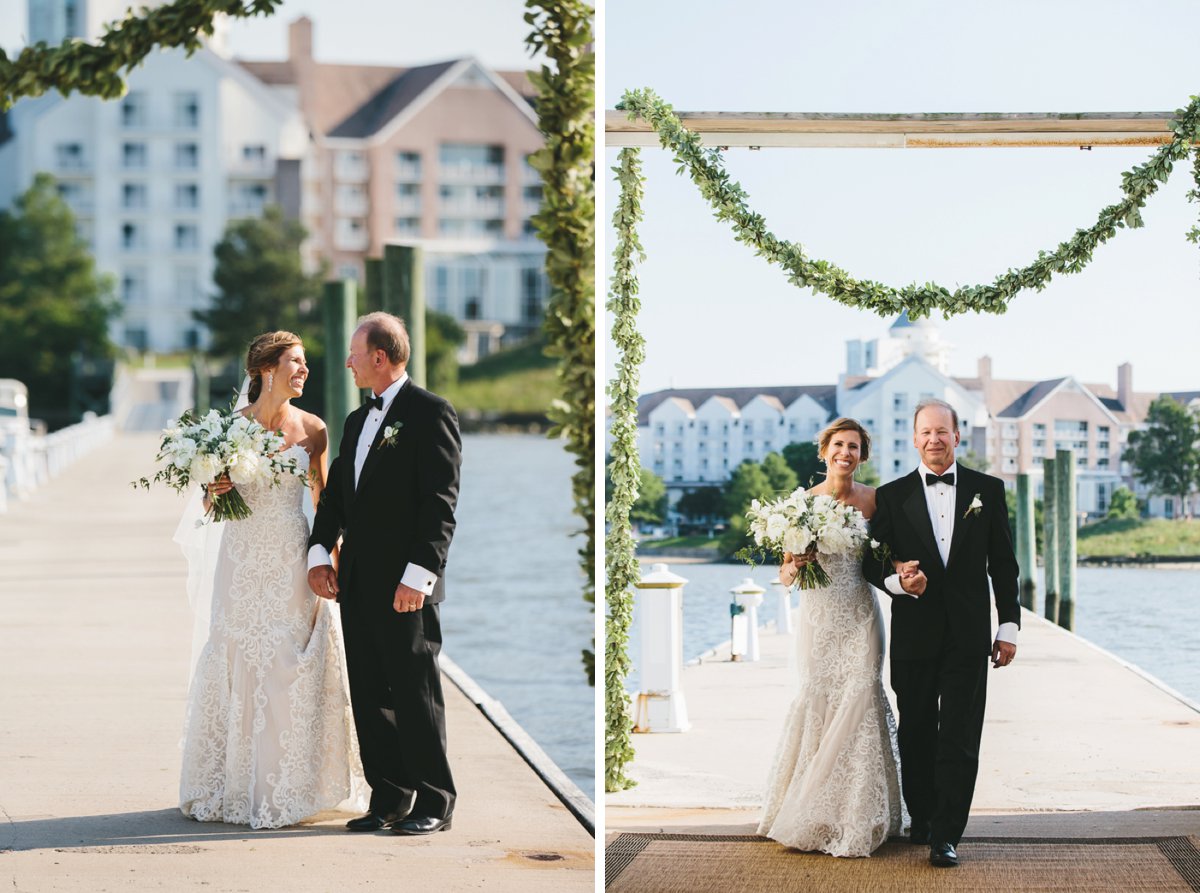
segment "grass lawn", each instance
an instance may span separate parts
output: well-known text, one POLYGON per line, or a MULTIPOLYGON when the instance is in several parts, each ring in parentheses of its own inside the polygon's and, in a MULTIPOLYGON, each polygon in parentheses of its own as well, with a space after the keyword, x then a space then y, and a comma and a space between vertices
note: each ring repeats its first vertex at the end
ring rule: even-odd
POLYGON ((559 397, 557 380, 555 374, 556 359, 543 355, 544 340, 540 337, 524 344, 498 352, 482 359, 477 364, 460 368, 458 383, 443 389, 442 393, 459 411, 476 410, 483 412, 518 413, 546 413, 553 400, 559 397))
POLYGON ((1194 557, 1200 560, 1200 520, 1132 519, 1106 519, 1081 527, 1078 533, 1077 551, 1080 556, 1095 557, 1194 557))
POLYGON ((689 549, 701 548, 711 550, 715 553, 718 547, 718 540, 709 538, 702 535, 672 537, 654 540, 644 540, 639 542, 637 546, 658 549, 684 548, 689 549))

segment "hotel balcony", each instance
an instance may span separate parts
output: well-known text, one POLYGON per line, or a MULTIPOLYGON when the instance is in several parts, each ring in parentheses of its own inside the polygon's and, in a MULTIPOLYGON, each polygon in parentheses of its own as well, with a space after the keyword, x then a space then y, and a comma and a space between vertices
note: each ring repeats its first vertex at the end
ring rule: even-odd
POLYGON ((439 183, 451 185, 499 185, 505 183, 504 168, 502 164, 468 164, 464 163, 455 165, 443 165, 439 167, 439 183))

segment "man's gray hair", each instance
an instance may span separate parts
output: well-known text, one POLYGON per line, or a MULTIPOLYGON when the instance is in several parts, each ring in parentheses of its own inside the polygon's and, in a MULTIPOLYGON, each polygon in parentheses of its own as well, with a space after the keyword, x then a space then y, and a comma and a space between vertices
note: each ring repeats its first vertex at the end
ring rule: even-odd
POLYGON ((935 398, 925 398, 918 403, 914 411, 913 420, 913 428, 915 432, 917 428, 917 419, 921 411, 927 408, 935 407, 939 407, 949 411, 953 420, 953 430, 957 432, 959 429, 959 420, 958 415, 954 407, 946 401, 935 398))
POLYGON ((365 330, 368 349, 372 351, 379 349, 384 351, 392 365, 406 364, 410 356, 410 344, 408 334, 403 320, 389 313, 377 311, 362 316, 358 319, 356 329, 365 330))

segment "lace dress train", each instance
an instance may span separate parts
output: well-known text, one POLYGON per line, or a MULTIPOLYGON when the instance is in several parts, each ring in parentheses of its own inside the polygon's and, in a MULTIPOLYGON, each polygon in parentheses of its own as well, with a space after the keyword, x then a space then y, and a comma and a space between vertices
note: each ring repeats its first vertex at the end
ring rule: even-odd
POLYGON ((900 791, 895 722, 881 683, 884 643, 883 619, 873 591, 863 578, 858 557, 820 555, 820 562, 831 578, 830 586, 801 592, 799 618, 795 642, 798 685, 771 768, 758 832, 792 848, 841 856, 867 856, 891 835, 900 833, 905 819, 900 791))
POLYGON ((345 680, 340 637, 330 604, 310 593, 306 580, 306 546, 309 530, 301 500, 309 498, 304 479, 288 476, 278 486, 258 485, 238 488, 254 513, 245 520, 225 523, 216 564, 209 638, 199 656, 189 692, 179 804, 184 814, 201 821, 223 821, 259 829, 287 826, 346 800, 363 785, 345 680))

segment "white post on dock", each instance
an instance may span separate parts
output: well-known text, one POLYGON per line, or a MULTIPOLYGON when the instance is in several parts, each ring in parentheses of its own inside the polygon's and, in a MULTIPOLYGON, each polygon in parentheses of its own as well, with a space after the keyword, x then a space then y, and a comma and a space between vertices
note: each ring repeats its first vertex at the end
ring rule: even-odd
POLYGON ((666 564, 658 563, 636 584, 640 627, 640 689, 637 695, 633 731, 679 733, 690 728, 682 684, 682 594, 687 580, 670 572, 666 564))
POLYGON ((753 582, 752 578, 747 577, 736 587, 730 590, 734 597, 735 604, 743 609, 741 618, 744 622, 744 649, 739 649, 738 637, 736 635, 731 642, 731 659, 751 662, 758 661, 760 657, 760 649, 758 623, 758 608, 763 602, 765 589, 753 582))
POLYGON ((791 592, 790 587, 784 584, 779 579, 771 582, 772 587, 777 587, 777 626, 776 633, 782 635, 792 635, 793 627, 791 615, 791 592))

